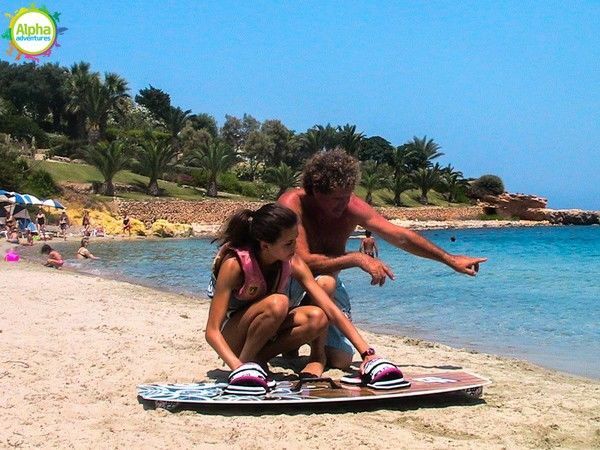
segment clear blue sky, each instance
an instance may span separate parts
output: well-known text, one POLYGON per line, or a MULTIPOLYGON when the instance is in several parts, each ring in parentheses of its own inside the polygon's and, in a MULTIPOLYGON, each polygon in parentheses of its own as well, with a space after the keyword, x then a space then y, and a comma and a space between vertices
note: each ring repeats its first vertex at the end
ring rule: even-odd
MULTIPOLYGON (((261 120, 276 117, 298 132, 317 124, 355 124, 366 136, 381 135, 397 146, 416 135, 433 137, 443 148, 442 164, 450 163, 469 178, 492 172, 502 177, 508 190, 548 196, 550 207, 600 209, 600 3, 596 1, 387 1, 341 2, 212 1, 141 1, 111 2, 43 1, 50 10, 61 12, 61 25, 69 28, 50 61, 67 65, 84 59, 97 71, 115 71, 129 80, 133 95, 150 84, 168 92, 176 106, 212 114, 222 125, 225 113, 240 116, 246 112, 261 120)), ((30 4, 31 0, 2 2, 2 13, 30 4)))

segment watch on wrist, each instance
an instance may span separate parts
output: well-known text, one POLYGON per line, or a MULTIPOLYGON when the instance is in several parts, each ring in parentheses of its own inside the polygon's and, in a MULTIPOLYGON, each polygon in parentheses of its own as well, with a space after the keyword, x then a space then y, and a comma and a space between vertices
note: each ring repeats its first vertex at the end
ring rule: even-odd
POLYGON ((367 357, 370 356, 375 355, 375 350, 371 347, 368 348, 368 349, 360 354, 363 360, 367 357))

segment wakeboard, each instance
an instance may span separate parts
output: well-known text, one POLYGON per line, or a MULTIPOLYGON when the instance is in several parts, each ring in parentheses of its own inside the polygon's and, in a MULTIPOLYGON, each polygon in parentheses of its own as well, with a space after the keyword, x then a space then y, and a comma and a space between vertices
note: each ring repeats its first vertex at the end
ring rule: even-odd
POLYGON ((483 388, 492 383, 489 379, 464 371, 445 372, 411 375, 405 374, 404 378, 410 382, 410 386, 403 388, 382 390, 346 383, 328 378, 310 379, 295 381, 281 381, 265 395, 234 395, 223 392, 228 383, 154 384, 144 384, 137 386, 138 400, 149 403, 158 408, 174 410, 181 406, 224 405, 276 405, 337 403, 382 400, 450 393, 460 393, 472 398, 479 398, 483 393, 483 388))

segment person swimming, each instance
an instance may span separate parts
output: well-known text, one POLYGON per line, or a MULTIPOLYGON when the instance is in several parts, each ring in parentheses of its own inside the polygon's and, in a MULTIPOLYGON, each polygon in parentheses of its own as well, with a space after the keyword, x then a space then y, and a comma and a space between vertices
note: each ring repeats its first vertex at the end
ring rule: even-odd
POLYGON ((99 258, 93 255, 87 247, 89 243, 89 239, 85 238, 83 238, 80 243, 80 247, 78 250, 76 255, 78 259, 94 259, 92 260, 99 259, 99 258))

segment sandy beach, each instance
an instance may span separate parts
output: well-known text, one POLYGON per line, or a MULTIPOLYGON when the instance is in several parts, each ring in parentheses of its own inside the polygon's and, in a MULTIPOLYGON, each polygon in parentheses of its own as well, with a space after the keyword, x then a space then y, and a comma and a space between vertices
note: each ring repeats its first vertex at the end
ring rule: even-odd
MULTIPOLYGON (((161 410, 145 410, 137 401, 135 388, 138 383, 161 381, 186 382, 225 376, 225 369, 202 337, 208 310, 208 302, 116 281, 82 275, 65 270, 53 270, 28 262, 0 264, 0 286, 5 294, 0 315, 0 423, 0 447, 119 448, 342 448, 594 448, 600 447, 600 382, 542 369, 525 362, 462 350, 411 338, 366 334, 380 353, 399 363, 407 373, 464 368, 493 379, 494 384, 487 388, 482 401, 439 399, 403 402, 380 409, 372 408, 296 414, 293 409, 270 415, 201 414, 189 411, 174 414, 161 410)), ((271 366, 278 377, 293 373, 291 369, 271 366)), ((339 376, 339 371, 328 371, 328 375, 339 376)))

